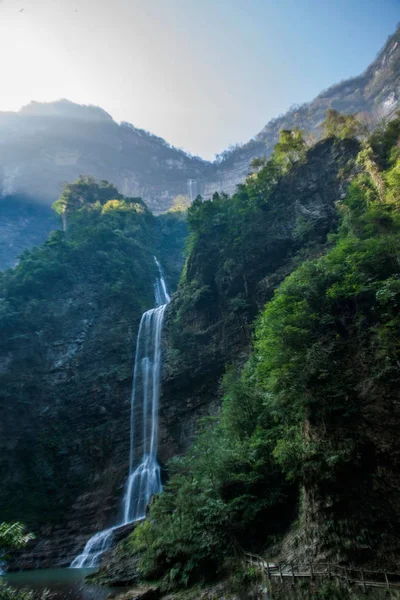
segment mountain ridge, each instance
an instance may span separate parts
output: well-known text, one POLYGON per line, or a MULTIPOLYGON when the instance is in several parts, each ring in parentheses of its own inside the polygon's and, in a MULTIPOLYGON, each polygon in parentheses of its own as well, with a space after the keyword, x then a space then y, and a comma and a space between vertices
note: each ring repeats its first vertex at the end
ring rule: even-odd
MULTIPOLYGON (((17 112, 0 112, 0 201, 6 197, 27 197, 27 203, 39 203, 49 206, 58 198, 64 184, 75 180, 81 175, 90 175, 96 179, 111 181, 125 196, 142 197, 154 214, 159 214, 169 209, 177 196, 186 196, 192 202, 198 194, 208 199, 216 192, 234 193, 238 184, 244 181, 249 171, 249 164, 256 157, 270 155, 278 139, 280 129, 301 128, 318 138, 320 125, 328 107, 347 113, 362 113, 367 122, 374 123, 393 114, 400 101, 400 25, 374 60, 362 74, 334 85, 320 93, 313 101, 297 106, 267 123, 263 129, 245 144, 226 150, 213 162, 189 154, 155 135, 124 121, 118 123, 102 108, 90 105, 79 105, 65 99, 50 103, 32 102, 17 112)), ((18 226, 4 209, 0 219, 0 227, 11 234, 2 241, 0 269, 13 265, 22 247, 30 247, 37 242, 37 235, 31 235, 37 226, 41 230, 42 225, 29 218, 23 234, 26 243, 12 241, 18 237, 13 230, 18 226)))

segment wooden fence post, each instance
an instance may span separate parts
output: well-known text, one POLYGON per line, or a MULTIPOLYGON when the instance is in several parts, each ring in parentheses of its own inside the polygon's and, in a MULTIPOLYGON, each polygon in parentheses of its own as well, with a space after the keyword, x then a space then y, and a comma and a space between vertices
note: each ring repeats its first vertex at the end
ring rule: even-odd
POLYGON ((270 573, 269 561, 267 559, 267 564, 266 562, 267 567, 266 572, 267 570, 267 576, 269 582, 271 578, 270 573))
POLYGON ((312 582, 314 577, 313 574, 313 567, 311 562, 310 564, 310 577, 312 582))
POLYGON ((279 562, 278 564, 280 577, 280 581, 283 582, 283 576, 282 572, 281 563, 279 562))
POLYGON ((361 576, 362 584, 364 592, 366 591, 366 589, 365 578, 363 569, 361 569, 361 576))
POLYGON ((295 578, 294 567, 293 562, 291 562, 292 579, 292 581, 293 586, 295 582, 295 578))
POLYGON ((390 589, 390 585, 387 574, 385 571, 384 574, 386 583, 387 589, 390 589))

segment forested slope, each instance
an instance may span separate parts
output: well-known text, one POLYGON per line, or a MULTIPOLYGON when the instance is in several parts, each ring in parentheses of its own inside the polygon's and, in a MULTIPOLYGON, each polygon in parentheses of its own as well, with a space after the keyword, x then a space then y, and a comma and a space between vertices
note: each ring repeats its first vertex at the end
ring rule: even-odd
POLYGON ((175 212, 156 219, 140 199, 123 197, 111 184, 83 179, 65 188, 58 204, 59 210, 68 207, 67 232, 54 231, 44 245, 24 253, 17 267, 0 274, 0 327, 2 342, 0 364, 1 423, 0 442, 0 511, 3 519, 22 520, 40 537, 35 562, 43 566, 59 561, 66 565, 87 534, 103 527, 117 514, 121 491, 128 469, 131 382, 137 332, 141 314, 154 304, 153 288, 156 272, 154 254, 162 261, 171 286, 176 285, 182 263, 181 254, 187 223, 175 212), (50 537, 51 543, 43 543, 43 537, 50 537))
POLYGON ((219 395, 219 377, 226 368, 222 389, 222 408, 219 415, 204 423, 189 453, 171 462, 168 486, 152 507, 148 521, 137 528, 121 551, 138 559, 142 578, 160 578, 167 588, 211 579, 231 571, 240 547, 261 552, 281 552, 281 556, 396 568, 400 522, 400 491, 397 480, 399 454, 398 427, 400 248, 400 161, 399 152, 400 119, 396 119, 366 139, 354 119, 330 112, 325 123, 326 139, 306 153, 297 132, 283 132, 272 159, 263 162, 232 198, 216 196, 212 202, 196 203, 189 211, 191 234, 186 265, 178 292, 170 307, 164 403, 168 403, 169 394, 182 392, 181 400, 211 402, 219 395), (256 316, 254 334, 249 326, 256 316), (318 170, 311 168, 319 156, 318 170))

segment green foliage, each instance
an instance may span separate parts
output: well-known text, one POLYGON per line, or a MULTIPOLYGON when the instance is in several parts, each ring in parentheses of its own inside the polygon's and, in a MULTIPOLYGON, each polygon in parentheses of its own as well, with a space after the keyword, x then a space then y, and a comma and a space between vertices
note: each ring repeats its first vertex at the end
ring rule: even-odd
POLYGON ((325 137, 336 137, 340 139, 351 138, 362 136, 364 136, 366 132, 365 128, 357 119, 356 115, 350 114, 343 114, 334 109, 331 108, 327 110, 325 121, 321 125, 323 129, 325 137))
POLYGON ((173 203, 171 207, 167 212, 170 213, 181 213, 182 217, 184 216, 191 204, 190 200, 187 196, 183 195, 179 195, 174 198, 173 203))
POLYGON ((269 160, 265 157, 257 157, 252 160, 250 164, 252 170, 258 173, 262 170, 265 170, 263 174, 274 181, 279 174, 281 175, 288 171, 297 163, 305 159, 307 146, 303 132, 297 127, 292 130, 281 129, 279 133, 279 140, 275 146, 273 154, 269 160))
POLYGON ((10 523, 2 522, 4 523, 0 523, 0 554, 4 556, 4 552, 8 552, 14 550, 18 550, 24 548, 29 541, 33 540, 35 536, 31 533, 27 533, 24 525, 18 522, 10 523))
POLYGON ((264 245, 266 212, 269 197, 284 174, 305 156, 305 147, 301 132, 295 131, 282 131, 279 144, 269 160, 263 159, 254 160, 251 165, 258 171, 249 175, 245 185, 239 185, 237 193, 230 197, 225 194, 214 194, 212 200, 204 201, 199 196, 188 209, 188 223, 191 231, 186 251, 189 256, 195 247, 200 260, 206 265, 205 272, 210 258, 205 256, 206 252, 210 257, 215 252, 223 269, 215 278, 232 290, 234 296, 240 293, 246 285, 246 266, 251 258, 255 257, 264 245))
MULTIPOLYGON (((0 577, 0 600, 39 600, 39 598, 35 597, 34 592, 27 590, 18 590, 7 585, 2 582, 0 577)), ((43 600, 45 600, 46 596, 44 593, 42 596, 43 600)))
MULTIPOLYGON (((399 331, 400 233, 399 189, 397 185, 397 161, 385 173, 378 170, 375 154, 368 153, 374 167, 365 163, 365 154, 361 153, 360 161, 365 170, 353 180, 346 197, 340 205, 342 223, 334 245, 323 257, 303 264, 284 281, 260 317, 256 329, 255 351, 250 362, 257 388, 263 396, 264 410, 273 417, 276 440, 273 456, 287 477, 318 491, 322 498, 329 496, 330 510, 338 528, 345 515, 351 514, 353 533, 349 549, 357 546, 357 528, 362 529, 369 522, 369 537, 382 535, 382 524, 369 507, 376 505, 372 481, 375 457, 371 442, 365 432, 365 390, 390 404, 396 396, 399 381, 398 368, 400 357, 399 331), (358 487, 356 499, 353 486, 344 489, 339 482, 350 478, 358 487), (376 177, 385 182, 385 187, 376 186, 376 177)), ((347 544, 343 531, 335 540, 339 547, 347 544)))
MULTIPOLYGON (((76 182, 70 184, 66 184, 60 197, 53 205, 54 210, 59 214, 79 210, 84 206, 88 206, 97 204, 104 205, 109 201, 114 199, 122 201, 123 197, 114 186, 107 181, 102 181, 98 184, 92 177, 85 177, 81 176, 76 182)), ((137 199, 141 204, 141 200, 137 199)))
POLYGON ((0 330, 2 342, 2 359, 9 365, 0 374, 0 399, 4 431, 15 431, 16 423, 21 431, 13 452, 0 455, 0 476, 5 483, 0 491, 1 514, 4 519, 15 520, 22 516, 31 527, 40 521, 58 521, 75 498, 88 484, 89 477, 108 461, 115 445, 115 422, 120 416, 120 398, 128 398, 137 329, 142 313, 154 304, 153 285, 156 273, 154 255, 158 256, 172 289, 176 284, 182 263, 182 250, 188 226, 178 213, 155 218, 140 199, 123 197, 109 182, 95 183, 91 178, 80 178, 76 183, 67 185, 59 200, 67 212, 67 231, 54 231, 43 245, 23 253, 16 268, 0 273, 0 330), (57 365, 60 355, 65 362, 61 368, 57 365), (64 382, 58 378, 61 372, 66 373, 64 382))
POLYGON ((225 398, 220 419, 204 421, 202 432, 189 453, 184 457, 175 459, 170 466, 170 478, 163 493, 151 509, 150 519, 136 529, 131 539, 132 551, 141 553, 140 568, 143 576, 151 578, 164 576, 169 585, 187 585, 199 580, 211 579, 225 570, 227 556, 234 556, 240 544, 256 543, 276 531, 277 520, 284 523, 291 490, 271 458, 272 442, 262 421, 261 398, 249 390, 249 382, 230 371, 224 379, 225 398))
MULTIPOLYGON (((349 186, 346 197, 339 203, 340 227, 321 256, 301 263, 284 281, 257 320, 252 356, 239 374, 230 368, 223 381, 223 403, 219 417, 206 422, 188 454, 171 462, 169 481, 163 494, 151 508, 150 518, 136 529, 129 542, 131 552, 139 552, 142 576, 149 578, 164 577, 170 585, 184 585, 219 575, 240 546, 260 548, 274 541, 294 516, 300 488, 306 486, 327 508, 326 526, 331 545, 348 551, 368 547, 374 534, 377 501, 371 479, 376 459, 364 420, 366 390, 395 403, 399 383, 400 229, 398 159, 392 151, 388 169, 382 173, 374 147, 381 147, 377 137, 363 147, 358 163, 362 169, 349 186), (377 185, 377 178, 386 185, 377 185)), ((247 273, 241 261, 251 264, 263 202, 268 206, 268 185, 274 186, 276 154, 273 163, 262 161, 253 166, 259 169, 232 199, 216 194, 211 202, 194 201, 187 214, 192 231, 186 274, 180 293, 177 317, 178 322, 200 303, 207 305, 214 283, 211 275, 214 263, 208 264, 204 244, 216 254, 225 274, 217 273, 228 290, 237 276, 247 273), (263 193, 258 194, 264 176, 263 193), (202 272, 202 278, 193 275, 202 272)), ((353 120, 329 114, 336 136, 356 135, 357 127, 353 120)), ((247 303, 237 290, 229 299, 233 315, 247 303)), ((307 224, 296 222, 299 237, 309 235, 307 224)), ((275 251, 269 247, 268 261, 275 251)), ((380 515, 376 522, 380 526, 384 517, 380 515)))
MULTIPOLYGON (((10 523, 2 522, 0 525, 0 558, 2 559, 7 558, 7 554, 14 550, 19 550, 25 547, 28 542, 34 539, 34 535, 26 532, 25 526, 20 522, 10 523)), ((33 592, 16 590, 6 585, 2 582, 0 576, 0 600, 33 600, 34 598, 33 592)))
POLYGON ((306 154, 306 143, 303 136, 303 132, 296 128, 292 130, 281 130, 279 140, 274 151, 275 158, 277 162, 281 167, 283 171, 287 171, 297 162, 304 159, 306 154))
POLYGON ((398 143, 400 135, 400 113, 398 110, 396 118, 387 123, 383 122, 380 125, 372 134, 369 141, 374 153, 375 158, 378 164, 381 169, 386 169, 391 166, 399 152, 398 143))
MULTIPOLYGON (((400 221, 397 214, 393 214, 390 204, 379 208, 374 204, 357 218, 351 215, 353 230, 349 232, 350 217, 344 221, 343 236, 326 256, 316 261, 303 265, 284 282, 261 318, 257 330, 256 354, 257 358, 256 374, 271 410, 279 412, 283 422, 292 426, 297 420, 300 424, 307 418, 320 419, 338 410, 347 417, 357 410, 357 399, 350 391, 358 375, 353 362, 347 364, 352 348, 348 338, 362 339, 370 348, 375 377, 379 376, 380 363, 376 361, 377 333, 395 320, 399 275, 396 255, 400 246, 400 221), (343 389, 338 388, 338 381, 342 381, 343 389), (389 297, 392 303, 390 308, 386 302, 389 297)), ((304 447, 298 455, 298 463, 293 470, 304 468, 304 447)), ((390 359, 395 366, 398 356, 391 353, 390 359)), ((352 202, 352 189, 348 199, 352 202)))

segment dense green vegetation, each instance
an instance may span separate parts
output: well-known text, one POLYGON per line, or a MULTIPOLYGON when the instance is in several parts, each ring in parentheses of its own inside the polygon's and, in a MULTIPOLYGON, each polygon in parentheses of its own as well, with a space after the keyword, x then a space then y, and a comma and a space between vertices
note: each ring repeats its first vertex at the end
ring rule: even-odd
POLYGON ((328 233, 337 227, 338 217, 335 204, 359 147, 357 140, 332 138, 316 145, 307 152, 301 133, 283 131, 281 135, 281 142, 270 160, 260 159, 253 167, 253 172, 233 197, 218 194, 210 201, 203 202, 198 198, 187 213, 191 231, 187 248, 187 258, 180 286, 168 313, 168 349, 166 365, 169 376, 177 375, 180 379, 179 386, 186 385, 189 394, 204 382, 208 383, 207 400, 215 393, 226 362, 235 362, 249 346, 253 321, 260 309, 271 296, 275 288, 298 263, 325 251, 328 233))
POLYGON ((43 245, 23 253, 17 266, 0 274, 0 329, 2 342, 0 382, 2 414, 1 437, 14 450, 1 452, 0 473, 4 484, 0 492, 1 517, 11 520, 22 518, 31 526, 43 521, 58 521, 100 466, 112 459, 112 452, 121 438, 114 423, 128 406, 137 329, 142 312, 153 305, 153 285, 156 275, 155 254, 162 263, 171 286, 176 285, 182 262, 181 255, 187 229, 186 220, 177 212, 155 218, 140 198, 125 198, 109 182, 96 183, 92 178, 83 178, 66 186, 54 209, 66 215, 67 231, 54 231, 43 245))
POLYGON ((34 535, 26 532, 25 526, 20 522, 10 523, 2 522, 0 525, 0 556, 3 557, 7 553, 13 550, 17 550, 25 547, 28 542, 34 539, 34 535))
MULTIPOLYGON (((166 585, 185 585, 220 574, 240 551, 240 547, 261 550, 276 541, 300 511, 306 493, 322 514, 320 536, 328 552, 362 560, 365 552, 385 542, 389 534, 399 530, 399 520, 395 513, 397 491, 389 490, 383 507, 380 500, 381 468, 396 470, 399 451, 392 427, 398 399, 400 352, 400 261, 400 153, 399 149, 400 117, 364 140, 351 182, 346 195, 337 205, 341 225, 325 245, 308 246, 309 259, 303 254, 294 258, 298 265, 282 283, 257 320, 253 352, 240 374, 230 368, 223 381, 224 400, 219 417, 205 423, 190 453, 173 461, 166 490, 152 507, 149 520, 137 528, 126 546, 126 552, 140 553, 140 569, 145 578, 163 578, 166 585), (387 427, 388 443, 381 442, 375 428, 377 415, 387 427)), ((243 276, 259 244, 261 212, 277 182, 298 161, 304 160, 303 144, 299 144, 299 135, 283 132, 276 154, 269 160, 252 165, 257 170, 231 199, 215 195, 213 202, 196 201, 189 211, 191 231, 188 259, 181 286, 188 287, 193 302, 210 291, 186 280, 188 271, 202 256, 202 236, 206 233, 225 272, 228 289, 243 276)), ((354 120, 329 113, 326 124, 327 135, 335 139, 359 133, 354 120)), ((275 261, 280 247, 269 250, 266 260, 275 261)), ((180 299, 181 312, 190 300, 180 299)))
MULTIPOLYGON (((18 265, 14 270, 7 271, 1 275, 2 296, 12 311, 17 303, 45 301, 54 289, 65 291, 79 279, 88 283, 102 278, 104 282, 104 304, 110 300, 122 303, 127 299, 118 290, 129 286, 129 281, 140 282, 141 292, 145 299, 149 289, 148 256, 148 241, 151 235, 150 230, 152 217, 140 199, 123 198, 111 184, 102 181, 99 185, 89 179, 83 179, 78 182, 67 186, 55 208, 66 198, 68 203, 68 232, 55 231, 44 245, 29 251, 24 252, 18 265)), ((10 315, 4 314, 5 321, 10 325, 10 315)), ((18 314, 19 322, 22 314, 18 314)))

